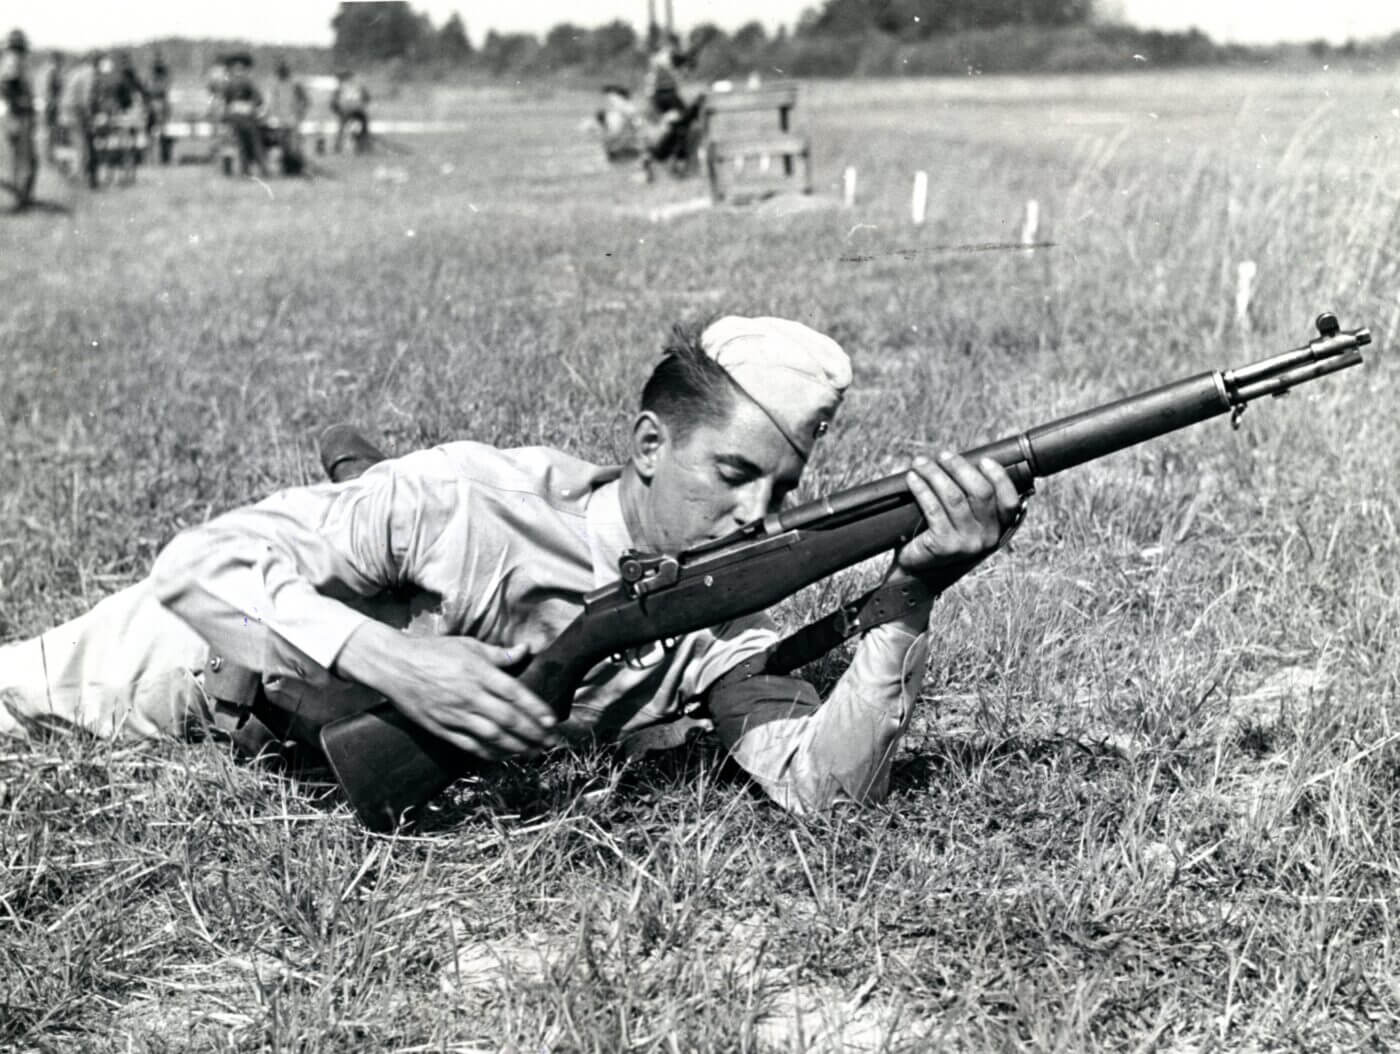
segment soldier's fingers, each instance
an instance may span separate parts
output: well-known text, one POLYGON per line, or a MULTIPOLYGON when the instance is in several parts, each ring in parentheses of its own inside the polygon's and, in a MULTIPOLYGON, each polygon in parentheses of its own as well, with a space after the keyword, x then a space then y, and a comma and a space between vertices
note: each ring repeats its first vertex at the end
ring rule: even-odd
POLYGON ((467 675, 464 679, 469 683, 473 683, 489 697, 508 703, 532 727, 541 731, 552 729, 557 722, 552 708, 543 701, 515 677, 488 661, 484 661, 474 648, 463 663, 467 675))
POLYGON ((534 749, 512 750, 483 738, 457 732, 452 741, 459 748, 486 762, 498 762, 511 757, 527 757, 539 755, 539 751, 534 749))
POLYGON ((963 491, 974 508, 991 508, 995 498, 995 490, 994 485, 980 468, 975 467, 962 456, 952 452, 945 452, 939 455, 939 463, 963 491))
POLYGON ((549 741, 536 738, 513 721, 513 714, 509 707, 503 704, 493 705, 489 704, 463 715, 462 728, 483 745, 504 755, 517 755, 534 753, 554 744, 549 741))
POLYGON ((913 469, 906 473, 906 482, 925 519, 927 532, 942 537, 955 533, 957 528, 950 522, 944 503, 929 482, 930 478, 943 475, 924 458, 916 458, 913 469))
POLYGON ((557 718, 552 708, 518 680, 509 676, 499 695, 522 720, 548 734, 557 725, 557 718))
POLYGON ((996 504, 1003 524, 1012 522, 1020 512, 1024 499, 1014 482, 1001 464, 990 457, 979 460, 978 466, 994 488, 996 504))
POLYGON ((920 474, 930 486, 943 509, 948 522, 954 530, 960 533, 980 531, 979 516, 963 486, 948 473, 940 464, 926 463, 920 466, 920 474))
POLYGON ((417 720, 436 737, 456 748, 474 757, 489 761, 498 760, 501 755, 496 748, 482 741, 467 728, 463 726, 464 716, 461 712, 454 710, 448 713, 446 721, 442 720, 436 712, 420 712, 417 716, 417 720))
POLYGON ((556 720, 552 712, 536 697, 516 681, 498 690, 493 690, 472 701, 473 709, 489 717, 492 722, 518 738, 541 747, 554 746, 559 741, 554 726, 556 720))
POLYGON ((499 707, 478 705, 472 709, 454 708, 450 715, 444 715, 443 725, 451 731, 451 740, 478 756, 495 758, 536 753, 552 744, 538 742, 516 732, 502 721, 499 707))

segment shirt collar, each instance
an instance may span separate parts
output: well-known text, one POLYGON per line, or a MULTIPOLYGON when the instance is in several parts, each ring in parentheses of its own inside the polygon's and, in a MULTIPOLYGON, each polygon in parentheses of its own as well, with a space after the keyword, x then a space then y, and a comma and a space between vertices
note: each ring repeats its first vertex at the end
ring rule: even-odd
POLYGON ((634 547, 622 512, 620 479, 614 479, 592 490, 585 512, 595 588, 618 580, 618 559, 623 551, 634 547))

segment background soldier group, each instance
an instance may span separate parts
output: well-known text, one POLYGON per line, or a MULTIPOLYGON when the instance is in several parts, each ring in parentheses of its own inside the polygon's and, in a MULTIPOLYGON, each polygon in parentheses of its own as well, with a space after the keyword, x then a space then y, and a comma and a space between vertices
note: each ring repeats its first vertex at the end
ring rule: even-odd
MULTIPOLYGON (((122 182, 133 181, 137 165, 152 156, 165 165, 174 160, 174 140, 166 131, 172 115, 171 70, 158 50, 153 57, 148 77, 142 79, 129 52, 94 50, 76 58, 53 51, 46 65, 35 69, 26 33, 16 28, 8 34, 0 60, 0 112, 9 161, 0 177, 19 210, 32 204, 40 161, 39 132, 44 132, 42 156, 52 167, 82 174, 91 189, 101 186, 104 171, 119 173, 122 182)), ((269 151, 275 147, 282 174, 297 175, 309 168, 300 130, 311 108, 310 94, 285 61, 277 63, 275 78, 264 93, 254 78, 252 55, 244 51, 221 57, 210 72, 208 117, 221 127, 227 143, 227 171, 236 163, 241 174, 267 176, 269 151)), ((337 151, 348 129, 357 153, 369 149, 369 93, 349 71, 341 71, 330 109, 338 117, 337 151)))

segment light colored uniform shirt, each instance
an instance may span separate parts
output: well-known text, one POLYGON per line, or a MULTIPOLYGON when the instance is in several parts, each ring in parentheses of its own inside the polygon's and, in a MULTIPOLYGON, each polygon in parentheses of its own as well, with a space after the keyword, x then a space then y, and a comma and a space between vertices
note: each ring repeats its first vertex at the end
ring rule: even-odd
MULTIPOLYGON (((182 533, 163 550, 148 579, 40 638, 0 649, 0 691, 28 715, 49 713, 104 734, 178 732, 183 716, 203 703, 198 677, 211 643, 227 660, 261 671, 268 700, 317 724, 374 705, 378 696, 329 673, 348 638, 369 618, 414 634, 457 635, 542 652, 582 610, 584 594, 616 580, 618 555, 633 544, 622 517, 617 469, 601 468, 548 448, 502 449, 461 441, 378 464, 354 481, 292 488, 182 533)), ((926 640, 892 625, 868 632, 846 674, 821 708, 805 681, 765 676, 723 690, 719 732, 737 760, 776 800, 791 809, 825 808, 840 797, 868 800, 885 794, 890 758, 909 717, 927 656, 926 640)), ((777 629, 765 613, 686 635, 668 649, 658 644, 597 665, 584 680, 562 731, 571 738, 644 736, 706 714, 700 703, 717 677, 778 640, 777 629)))
POLYGON ((296 128, 304 118, 307 105, 305 90, 297 80, 277 77, 271 82, 267 94, 267 115, 282 126, 288 128, 296 128))
POLYGON ((60 104, 60 111, 64 122, 71 125, 81 125, 89 119, 94 109, 95 98, 96 72, 94 65, 89 62, 82 62, 66 74, 60 104))

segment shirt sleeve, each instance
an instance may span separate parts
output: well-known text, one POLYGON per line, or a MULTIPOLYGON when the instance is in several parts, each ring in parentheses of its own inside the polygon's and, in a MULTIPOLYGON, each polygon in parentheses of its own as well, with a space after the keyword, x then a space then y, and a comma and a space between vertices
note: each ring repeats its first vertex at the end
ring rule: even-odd
POLYGON ((708 709, 717 733, 737 763, 780 805, 797 814, 824 811, 842 799, 865 803, 882 800, 888 793, 891 762, 921 688, 929 647, 928 633, 915 634, 895 622, 873 628, 862 639, 851 664, 823 704, 811 684, 798 678, 762 675, 717 685, 709 694, 708 709))
POLYGON ((314 684, 323 682, 346 641, 369 617, 355 607, 356 601, 418 582, 418 567, 444 527, 466 518, 458 489, 413 469, 407 458, 379 464, 354 481, 288 489, 179 534, 159 555, 150 573, 157 598, 230 660, 270 675, 294 676, 314 684))

